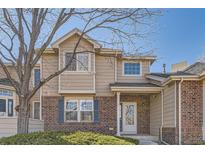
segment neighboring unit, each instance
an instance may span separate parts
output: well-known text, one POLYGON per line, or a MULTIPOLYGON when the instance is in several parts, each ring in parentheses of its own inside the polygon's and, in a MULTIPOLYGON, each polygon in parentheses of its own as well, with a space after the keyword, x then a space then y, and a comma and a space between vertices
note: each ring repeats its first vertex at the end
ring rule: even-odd
MULTIPOLYGON (((124 56, 122 51, 112 49, 104 48, 97 42, 93 41, 89 36, 85 35, 77 49, 75 58, 65 72, 54 78, 43 86, 32 99, 30 107, 30 119, 29 132, 42 130, 49 131, 65 131, 69 132, 78 131, 90 131, 116 135, 153 136, 157 138, 162 142, 166 144, 192 144, 200 142, 205 139, 205 64, 199 62, 185 68, 184 70, 165 74, 161 73, 150 73, 150 67, 157 57, 153 56, 124 56)), ((69 62, 73 55, 73 49, 81 33, 79 29, 75 29, 53 43, 50 48, 45 51, 41 58, 40 62, 33 71, 33 76, 31 80, 31 86, 37 84, 40 80, 61 69, 69 62)), ((17 122, 16 117, 18 113, 15 110, 15 106, 18 105, 18 100, 14 90, 4 75, 0 75, 0 136, 8 136, 16 133, 17 122)), ((11 72, 15 72, 12 67, 8 66, 11 72)), ((14 73, 13 77, 16 77, 14 73)))

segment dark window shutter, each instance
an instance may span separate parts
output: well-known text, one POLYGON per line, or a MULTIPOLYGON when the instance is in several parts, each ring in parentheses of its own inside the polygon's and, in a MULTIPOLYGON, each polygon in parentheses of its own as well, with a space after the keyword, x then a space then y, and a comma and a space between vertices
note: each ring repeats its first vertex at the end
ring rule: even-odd
POLYGON ((97 122, 95 123, 100 122, 100 105, 98 100, 94 100, 94 122, 97 122))
POLYGON ((58 122, 60 123, 64 123, 64 97, 61 97, 59 100, 58 105, 58 109, 59 113, 58 122))
POLYGON ((6 112, 6 100, 2 99, 0 99, 0 112, 6 112))
POLYGON ((13 99, 8 99, 8 116, 13 116, 13 99))

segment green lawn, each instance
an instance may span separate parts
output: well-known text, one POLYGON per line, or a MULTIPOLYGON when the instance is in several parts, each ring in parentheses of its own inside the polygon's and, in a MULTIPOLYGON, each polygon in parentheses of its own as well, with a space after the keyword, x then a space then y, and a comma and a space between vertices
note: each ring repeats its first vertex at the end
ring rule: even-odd
POLYGON ((69 133, 59 132, 34 132, 36 133, 24 134, 19 134, 9 137, 1 138, 0 140, 0 144, 3 145, 136 145, 140 142, 138 140, 134 139, 121 137, 106 135, 97 133, 87 132, 78 132, 67 134, 69 133))

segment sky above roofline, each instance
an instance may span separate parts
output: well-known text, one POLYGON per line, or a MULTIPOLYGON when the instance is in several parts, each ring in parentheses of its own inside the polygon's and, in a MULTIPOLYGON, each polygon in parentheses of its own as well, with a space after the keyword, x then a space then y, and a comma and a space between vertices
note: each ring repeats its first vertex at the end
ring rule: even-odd
MULTIPOLYGON (((150 33, 143 39, 138 41, 139 46, 143 46, 147 50, 153 50, 153 54, 157 56, 157 60, 153 64, 151 67, 151 72, 162 72, 163 68, 162 66, 165 62, 167 72, 171 71, 171 64, 177 63, 181 61, 187 61, 190 65, 197 61, 201 55, 205 55, 205 18, 204 20, 205 14, 205 9, 162 9, 163 15, 156 18, 153 22, 152 28, 150 33)), ((71 25, 65 25, 60 31, 55 38, 58 38, 67 32, 71 30, 76 27, 80 29, 81 27, 78 23, 71 25)), ((103 32, 96 32, 94 37, 100 37, 103 32)), ((89 36, 93 37, 93 34, 89 34, 89 36)))

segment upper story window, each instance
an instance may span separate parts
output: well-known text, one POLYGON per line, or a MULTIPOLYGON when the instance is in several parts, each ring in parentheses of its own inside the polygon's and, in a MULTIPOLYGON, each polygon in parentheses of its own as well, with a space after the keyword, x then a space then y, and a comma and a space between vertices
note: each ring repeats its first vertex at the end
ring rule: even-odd
POLYGON ((66 53, 65 56, 65 67, 69 62, 70 63, 69 65, 67 69, 67 71, 74 71, 85 72, 89 70, 89 54, 87 53, 80 53, 76 54, 73 56, 73 53, 66 53), (73 59, 71 63, 70 62, 72 58, 73 58, 73 59))
POLYGON ((124 75, 132 76, 136 75, 140 75, 141 73, 139 72, 141 72, 140 68, 141 70, 140 63, 138 62, 124 62, 123 67, 125 68, 123 69, 124 75))
POLYGON ((40 69, 39 68, 35 68, 34 71, 34 86, 38 85, 40 82, 40 69))

